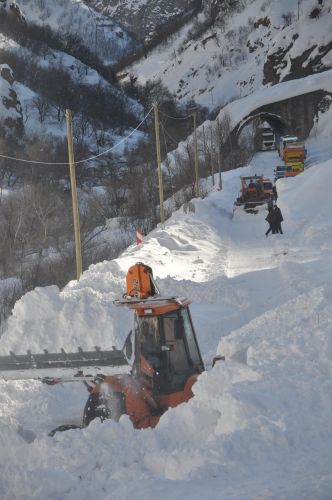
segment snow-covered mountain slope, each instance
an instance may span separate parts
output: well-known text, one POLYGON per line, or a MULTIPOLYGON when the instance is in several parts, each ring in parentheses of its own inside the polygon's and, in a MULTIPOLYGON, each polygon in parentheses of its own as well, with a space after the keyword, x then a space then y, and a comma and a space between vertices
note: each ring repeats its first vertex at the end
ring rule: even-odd
MULTIPOLYGON (((65 53, 58 51, 50 50, 46 58, 39 58, 32 55, 29 50, 25 49, 13 43, 15 50, 20 56, 28 58, 31 57, 37 65, 49 71, 67 71, 73 84, 81 85, 93 88, 98 86, 109 94, 109 98, 122 103, 122 108, 125 113, 132 113, 138 120, 142 115, 142 108, 139 103, 128 97, 119 89, 108 82, 95 70, 83 64, 77 59, 65 53)), ((66 127, 62 112, 60 121, 59 114, 56 107, 50 104, 46 105, 47 101, 41 93, 33 90, 27 85, 22 82, 15 81, 13 86, 20 102, 22 105, 22 112, 25 130, 27 135, 32 135, 36 133, 39 137, 46 136, 58 136, 62 137, 66 136, 66 127), (41 106, 44 101, 46 111, 45 117, 41 122, 38 102, 41 106)), ((92 148, 97 147, 91 133, 92 129, 91 124, 88 126, 85 139, 89 141, 92 148)), ((117 141, 117 135, 111 127, 104 132, 106 140, 113 140, 117 141)), ((79 122, 79 113, 74 113, 74 123, 79 122)), ((88 115, 86 117, 87 123, 89 120, 88 115)), ((1 34, 0 36, 0 47, 1 45, 1 34)))
MULTIPOLYGON (((5 59, 13 62, 9 70, 13 76, 12 91, 17 95, 17 100, 21 105, 19 110, 21 127, 28 136, 36 134, 40 136, 58 136, 62 137, 66 135, 66 128, 63 111, 66 101, 73 93, 73 89, 77 89, 76 95, 80 92, 85 92, 85 100, 80 99, 80 105, 74 104, 74 126, 80 121, 85 123, 83 140, 88 141, 91 148, 97 148, 95 135, 91 131, 102 127, 101 123, 105 117, 99 116, 99 121, 91 119, 91 110, 87 109, 89 101, 93 99, 97 89, 108 96, 108 102, 111 107, 117 103, 121 108, 122 116, 135 117, 133 122, 142 117, 142 108, 139 103, 129 97, 119 88, 104 77, 99 71, 64 51, 51 48, 45 44, 40 52, 27 44, 21 44, 6 35, 0 34, 0 51, 5 59), (41 77, 33 78, 39 73, 41 77)), ((116 140, 118 134, 114 130, 115 126, 108 125, 103 131, 106 141, 116 140)), ((6 98, 7 87, 4 82, 0 95, 6 98)), ((117 120, 121 124, 121 118, 115 117, 115 125, 117 120)), ((109 116, 105 116, 108 121, 109 116)))
POLYGON ((274 39, 271 47, 266 55, 266 59, 264 67, 264 83, 277 83, 281 81, 299 78, 331 68, 332 64, 332 39, 331 35, 332 23, 332 12, 330 2, 308 2, 302 2, 299 6, 298 19, 296 23, 295 18, 295 14, 289 19, 290 14, 289 12, 288 17, 290 25, 285 27, 274 39))
POLYGON ((136 43, 133 37, 121 26, 109 16, 98 12, 81 1, 71 0, 61 1, 43 0, 39 1, 29 0, 17 0, 16 4, 24 16, 27 23, 34 23, 41 26, 48 26, 61 37, 71 35, 79 38, 81 42, 107 64, 113 63, 125 55, 132 50, 136 43))
MULTIPOLYGON (((24 0, 15 3, 7 1, 0 4, 0 48, 1 62, 6 62, 13 72, 15 80, 15 90, 22 105, 24 129, 27 135, 47 136, 48 142, 52 136, 64 136, 66 132, 63 110, 68 106, 73 110, 74 130, 80 127, 83 134, 80 139, 92 150, 98 149, 100 135, 107 146, 120 134, 115 127, 131 127, 141 115, 142 109, 137 102, 127 96, 116 84, 112 64, 131 51, 136 43, 133 37, 108 16, 101 14, 81 2, 54 2, 47 0, 36 2, 24 0), (107 103, 101 106, 102 111, 98 111, 98 103, 104 99, 107 103)), ((11 156, 17 156, 13 150, 11 156)))
POLYGON ((233 213, 233 202, 239 190, 239 175, 245 173, 272 175, 274 166, 281 161, 275 152, 259 153, 248 167, 223 173, 223 191, 210 193, 205 199, 194 199, 195 212, 186 213, 181 209, 167 221, 165 229, 158 228, 146 237, 142 246, 130 248, 117 260, 92 266, 78 283, 72 282, 61 292, 55 287, 34 290, 17 302, 6 331, 0 341, 1 352, 43 349, 121 345, 130 325, 130 317, 113 306, 110 302, 123 291, 127 268, 136 261, 144 261, 152 267, 162 292, 189 296, 193 301, 191 309, 207 370, 194 386, 195 397, 187 403, 166 412, 154 430, 134 431, 126 415, 118 422, 94 422, 85 430, 72 430, 48 439, 47 430, 64 422, 79 422, 86 395, 84 387, 70 386, 46 387, 35 382, 1 382, 2 404, 0 408, 1 474, 1 495, 4 499, 35 498, 56 498, 88 500, 92 497, 117 499, 142 498, 213 500, 222 491, 222 498, 236 500, 243 498, 328 499, 332 488, 330 461, 332 450, 331 396, 332 364, 331 321, 332 247, 331 200, 332 167, 330 137, 324 139, 317 126, 308 144, 308 168, 298 177, 278 180, 278 203, 284 216, 284 234, 266 237, 266 210, 262 207, 255 216, 238 209, 233 213), (217 353, 226 355, 226 361, 211 367, 211 359, 217 353))
MULTIPOLYGON (((296 0, 284 0, 276 2, 272 0, 243 1, 244 7, 241 11, 222 13, 222 3, 219 7, 221 12, 215 23, 196 37, 192 22, 182 28, 168 43, 154 49, 147 58, 140 60, 122 72, 124 79, 136 78, 143 83, 148 80, 161 80, 180 102, 187 101, 191 99, 211 109, 218 109, 233 100, 252 93, 263 85, 301 77, 331 68, 332 18, 331 4, 327 2, 318 5, 316 0, 304 0, 300 3, 296 0), (317 6, 319 12, 315 18, 312 13, 317 6)), ((204 16, 200 15, 195 22, 204 24, 204 16)))
POLYGON ((167 23, 169 24, 188 15, 193 10, 199 6, 201 2, 196 0, 131 0, 127 1, 119 0, 105 0, 101 2, 98 0, 88 0, 86 3, 99 9, 121 23, 129 30, 135 33, 138 38, 147 42, 154 37, 160 28, 167 23))

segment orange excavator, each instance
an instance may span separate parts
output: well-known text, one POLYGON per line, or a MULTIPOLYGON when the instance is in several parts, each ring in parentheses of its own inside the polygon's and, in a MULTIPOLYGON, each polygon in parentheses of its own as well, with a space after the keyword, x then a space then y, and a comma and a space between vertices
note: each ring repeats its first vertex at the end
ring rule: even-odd
MULTIPOLYGON (((161 296, 153 277, 152 268, 142 263, 137 263, 128 270, 126 281, 128 289, 122 299, 114 302, 120 307, 127 307, 133 310, 135 321, 134 328, 129 334, 122 350, 104 351, 98 348, 94 351, 84 351, 79 348, 77 353, 68 353, 63 350, 59 353, 32 354, 29 350, 26 355, 13 354, 0 357, 0 377, 7 379, 40 379, 43 383, 54 384, 64 382, 83 381, 88 388, 89 396, 83 412, 82 427, 88 426, 93 419, 98 417, 102 420, 109 418, 117 420, 125 413, 129 416, 135 428, 154 427, 167 409, 187 401, 193 396, 192 387, 200 373, 204 372, 204 367, 193 325, 189 309, 189 300, 184 297, 161 296)), ((58 430, 65 430, 75 426, 61 426, 50 433, 51 436, 58 430)))

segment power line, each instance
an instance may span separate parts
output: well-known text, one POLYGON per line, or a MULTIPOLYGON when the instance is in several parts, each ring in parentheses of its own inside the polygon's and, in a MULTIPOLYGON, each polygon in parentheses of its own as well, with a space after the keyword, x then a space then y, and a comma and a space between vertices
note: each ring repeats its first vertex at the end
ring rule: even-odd
MULTIPOLYGON (((98 154, 82 160, 76 161, 75 164, 80 164, 88 162, 98 158, 109 153, 110 152, 115 149, 129 139, 140 127, 145 121, 151 113, 154 107, 152 107, 136 128, 132 130, 129 135, 125 137, 116 144, 110 148, 98 154)), ((45 165, 64 165, 68 166, 70 162, 46 162, 35 160, 30 160, 3 155, 0 154, 0 158, 2 158, 27 163, 31 163, 45 165)))
POLYGON ((179 143, 173 138, 172 137, 167 131, 165 128, 164 124, 161 121, 160 124, 162 126, 164 137, 164 139, 166 134, 170 140, 176 145, 179 143))
POLYGON ((192 118, 192 114, 182 117, 174 117, 169 115, 165 113, 159 109, 159 113, 166 117, 170 119, 179 120, 187 120, 188 118, 192 118))

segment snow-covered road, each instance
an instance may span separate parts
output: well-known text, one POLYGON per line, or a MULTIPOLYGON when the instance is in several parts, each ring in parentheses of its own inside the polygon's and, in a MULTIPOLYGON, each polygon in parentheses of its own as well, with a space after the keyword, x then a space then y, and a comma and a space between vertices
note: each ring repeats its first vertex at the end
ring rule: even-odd
POLYGON ((310 168, 296 178, 278 181, 278 203, 284 215, 284 235, 266 235, 265 208, 253 215, 237 210, 232 218, 233 204, 240 186, 239 173, 252 172, 270 177, 279 158, 272 152, 257 155, 251 166, 223 174, 223 192, 212 192, 204 199, 194 200, 196 212, 187 214, 181 209, 170 218, 164 230, 157 229, 147 236, 142 246, 129 248, 118 260, 91 266, 78 283, 72 282, 61 292, 55 287, 34 290, 18 302, 0 343, 1 352, 67 348, 121 345, 131 325, 131 315, 114 307, 110 301, 122 294, 127 268, 141 260, 151 265, 162 292, 189 296, 193 302, 191 308, 207 370, 194 387, 195 397, 187 403, 168 411, 154 430, 135 431, 125 415, 119 423, 94 421, 87 429, 59 433, 53 438, 47 437, 47 431, 59 424, 79 421, 86 396, 86 390, 78 384, 48 387, 35 382, 0 382, 2 401, 0 408, 0 497, 4 499, 104 499, 121 500, 158 498, 162 500, 190 498, 194 500, 280 498, 288 500, 330 499, 332 488, 331 458, 332 454, 332 323, 332 224, 327 214, 331 213, 332 161, 320 154, 318 163, 312 162, 310 168), (217 353, 224 354, 227 360, 211 368, 211 359, 217 353))

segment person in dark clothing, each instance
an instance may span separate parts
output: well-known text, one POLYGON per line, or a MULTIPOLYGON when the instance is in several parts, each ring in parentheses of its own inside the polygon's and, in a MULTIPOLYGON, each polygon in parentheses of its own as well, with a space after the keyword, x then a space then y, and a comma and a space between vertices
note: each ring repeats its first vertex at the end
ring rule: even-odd
POLYGON ((275 185, 273 185, 272 189, 275 202, 276 201, 278 197, 277 190, 275 185))
POLYGON ((267 200, 267 204, 268 210, 271 208, 273 208, 274 204, 274 198, 272 194, 267 200))
POLYGON ((283 232, 281 226, 281 222, 283 221, 283 217, 280 208, 276 205, 275 204, 274 211, 274 217, 276 232, 282 234, 283 234, 283 232))
POLYGON ((268 209, 268 214, 265 220, 267 221, 269 225, 269 229, 266 231, 265 235, 268 236, 268 235, 272 230, 272 234, 275 234, 276 232, 276 226, 275 215, 273 206, 269 206, 268 209))

